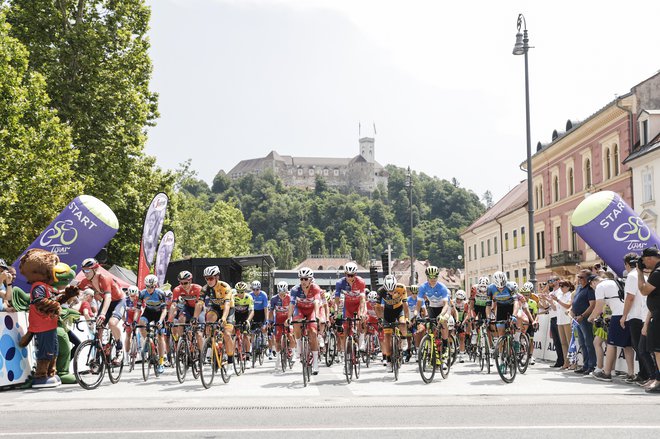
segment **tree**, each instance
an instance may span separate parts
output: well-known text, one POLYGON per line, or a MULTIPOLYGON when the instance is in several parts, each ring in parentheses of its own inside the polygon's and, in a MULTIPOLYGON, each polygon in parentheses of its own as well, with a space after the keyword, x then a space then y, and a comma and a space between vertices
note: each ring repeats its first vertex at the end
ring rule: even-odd
POLYGON ((73 167, 79 152, 72 146, 70 129, 60 121, 56 110, 51 109, 44 76, 28 68, 29 51, 18 40, 9 36, 10 27, 6 22, 4 12, 0 11, 0 144, 2 148, 0 155, 0 240, 4 257, 11 261, 22 252, 72 199, 80 193, 82 185, 74 179, 73 167))
POLYGON ((223 170, 220 170, 214 178, 211 190, 216 194, 220 194, 226 191, 230 187, 231 181, 230 179, 223 170))
POLYGON ((486 205, 486 209, 490 209, 493 205, 494 204, 493 201, 492 192, 491 194, 490 190, 488 190, 483 194, 482 199, 483 200, 485 205, 486 205))

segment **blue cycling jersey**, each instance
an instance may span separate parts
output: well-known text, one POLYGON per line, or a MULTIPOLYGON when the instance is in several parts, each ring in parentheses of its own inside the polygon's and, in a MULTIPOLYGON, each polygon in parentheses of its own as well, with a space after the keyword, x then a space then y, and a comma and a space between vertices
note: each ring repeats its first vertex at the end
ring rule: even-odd
POLYGON ((252 296, 254 303, 254 311, 258 311, 265 310, 268 306, 269 300, 267 295, 264 291, 260 290, 257 294, 253 291, 249 294, 252 296))
POLYGON ((165 308, 167 299, 164 292, 161 289, 157 288, 150 293, 147 289, 142 290, 139 294, 138 299, 138 306, 142 306, 143 303, 146 307, 146 310, 151 311, 161 311, 165 308))
POLYGON ((513 304, 516 299, 517 301, 517 296, 510 291, 508 287, 505 286, 503 290, 500 291, 495 284, 490 284, 487 290, 488 297, 493 301, 499 304, 508 305, 513 304))
POLYGON ((431 287, 428 281, 419 287, 418 298, 417 300, 423 302, 427 299, 429 300, 429 306, 433 308, 442 307, 447 303, 449 296, 449 292, 446 286, 442 282, 437 282, 435 286, 431 287))
MULTIPOLYGON (((418 299, 413 297, 414 296, 409 296, 407 299, 409 309, 412 310, 414 310, 418 299)), ((421 308, 425 308, 426 307, 425 303, 422 303, 421 308)))

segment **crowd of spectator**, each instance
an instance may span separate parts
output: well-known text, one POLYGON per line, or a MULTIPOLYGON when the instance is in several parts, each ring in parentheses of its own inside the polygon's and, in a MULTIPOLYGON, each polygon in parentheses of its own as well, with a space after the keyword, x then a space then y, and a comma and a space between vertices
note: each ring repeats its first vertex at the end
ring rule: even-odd
POLYGON ((613 272, 598 264, 590 269, 580 269, 574 279, 554 277, 539 285, 539 304, 542 312, 548 312, 550 319, 550 331, 557 355, 557 361, 549 367, 595 378, 610 383, 616 374, 615 363, 622 349, 626 365, 624 382, 640 385, 649 393, 660 393, 660 250, 654 247, 644 250, 641 256, 634 253, 627 254, 624 259, 626 274, 625 280, 617 279, 613 272), (637 359, 637 373, 635 373, 635 355, 637 359))

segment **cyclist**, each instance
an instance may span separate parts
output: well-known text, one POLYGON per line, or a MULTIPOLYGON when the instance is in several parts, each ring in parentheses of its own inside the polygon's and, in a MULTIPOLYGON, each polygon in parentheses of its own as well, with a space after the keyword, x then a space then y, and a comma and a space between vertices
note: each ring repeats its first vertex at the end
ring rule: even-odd
MULTIPOLYGON (((491 305, 486 307, 486 315, 490 316, 491 310, 494 304, 496 314, 495 321, 499 322, 507 320, 511 317, 516 324, 517 320, 515 315, 517 315, 519 306, 517 294, 510 289, 517 285, 509 283, 506 274, 501 271, 498 271, 493 274, 493 283, 488 287, 487 292, 491 305)), ((499 338, 503 336, 505 328, 503 323, 497 323, 496 327, 499 338)))
MULTIPOLYGON (((443 355, 447 353, 448 339, 449 335, 448 326, 448 321, 450 316, 451 310, 449 303, 449 292, 446 286, 442 283, 438 281, 439 271, 438 266, 428 266, 425 271, 428 280, 419 287, 419 291, 417 303, 414 315, 419 316, 422 304, 428 299, 428 305, 427 310, 429 318, 434 319, 438 319, 441 329, 440 334, 441 334, 443 349, 443 355)), ((419 332, 423 334, 426 329, 422 326, 418 327, 419 332)))
MULTIPOLYGON (((254 330, 260 329, 262 331, 264 340, 268 339, 267 335, 266 314, 269 302, 268 294, 261 289, 262 286, 260 281, 254 280, 251 284, 251 290, 250 295, 252 296, 254 304, 254 318, 250 320, 254 323, 255 328, 250 328, 254 330)), ((273 359, 269 352, 268 359, 273 359)), ((255 336, 251 335, 251 339, 253 340, 255 336)))
MULTIPOLYGON (((419 343, 421 340, 422 335, 415 324, 415 315, 414 311, 416 307, 418 299, 419 287, 418 285, 410 285, 409 289, 410 293, 407 299, 408 305, 408 317, 411 323, 410 328, 413 335, 413 341, 416 347, 419 347, 419 343)), ((420 317, 426 317, 427 313, 426 304, 422 302, 420 310, 420 317)))
MULTIPOLYGON (((246 294, 248 287, 247 283, 243 282, 238 282, 235 286, 234 302, 236 327, 243 328, 243 343, 244 351, 246 354, 246 360, 250 358, 251 339, 249 329, 255 315, 254 304, 254 297, 250 294, 246 294)), ((252 286, 254 289, 254 282, 252 286)))
POLYGON ((523 324, 522 331, 526 331, 530 339, 530 365, 535 365, 535 359, 533 355, 534 349, 534 335, 539 326, 538 319, 538 304, 534 297, 533 292, 534 288, 532 282, 527 282, 520 288, 520 292, 524 298, 519 298, 519 300, 526 302, 526 308, 527 312, 523 314, 523 324))
POLYGON ((326 291, 321 295, 322 299, 320 309, 320 314, 319 319, 324 321, 323 323, 319 323, 319 329, 318 334, 319 346, 322 350, 325 345, 325 339, 324 341, 326 331, 327 321, 329 321, 330 315, 330 304, 332 300, 333 295, 330 291, 326 291))
MULTIPOLYGON (((201 285, 193 283, 193 276, 191 272, 183 270, 179 273, 177 277, 179 284, 173 291, 172 302, 170 306, 170 321, 176 320, 177 323, 188 323, 192 321, 198 321, 203 310, 204 304, 201 298, 201 285)), ((183 329, 179 326, 172 329, 173 334, 179 337, 182 333, 183 329)), ((202 344, 202 337, 199 332, 196 337, 201 350, 202 344)))
POLYGON ((468 321, 469 313, 466 312, 469 308, 466 302, 467 297, 465 291, 461 290, 457 290, 455 294, 455 299, 453 303, 453 306, 456 312, 456 328, 459 338, 459 354, 458 359, 459 363, 464 363, 464 359, 463 356, 465 352, 465 339, 466 329, 468 325, 468 321))
MULTIPOLYGON (((270 300, 268 309, 269 313, 268 319, 270 324, 284 325, 288 316, 288 310, 291 300, 289 293, 288 283, 284 281, 280 281, 277 285, 277 294, 273 296, 270 300)), ((281 345, 280 340, 284 330, 283 326, 275 326, 275 339, 274 341, 276 353, 275 358, 275 369, 278 370, 281 353, 281 345)), ((294 343, 293 336, 289 332, 289 345, 293 347, 294 343)))
POLYGON ((376 306, 380 301, 379 296, 377 291, 371 291, 367 294, 367 298, 366 307, 367 317, 366 321, 360 322, 364 325, 363 332, 366 334, 378 333, 378 316, 376 312, 376 306))
MULTIPOLYGON (((408 307, 406 288, 404 284, 398 283, 394 275, 389 274, 385 277, 383 286, 378 289, 378 297, 382 304, 377 304, 375 308, 381 308, 383 313, 383 320, 387 323, 391 323, 400 322, 399 326, 401 333, 401 351, 407 350, 407 337, 406 316, 409 312, 408 307)), ((388 373, 393 371, 391 354, 392 340, 392 328, 384 328, 384 342, 381 347, 383 354, 383 358, 386 360, 388 373)))
POLYGON ((116 348, 117 356, 112 360, 113 364, 119 365, 123 360, 123 344, 121 338, 121 334, 120 323, 124 317, 125 311, 125 295, 117 281, 108 274, 104 274, 99 271, 100 265, 96 259, 92 258, 87 258, 81 264, 83 273, 85 277, 78 286, 82 291, 89 287, 102 297, 102 304, 97 316, 97 325, 101 328, 106 321, 116 342, 116 348))
MULTIPOLYGON (((165 293, 158 286, 158 279, 155 275, 151 274, 144 277, 145 289, 139 293, 137 305, 138 310, 136 316, 139 316, 139 320, 140 324, 147 325, 152 322, 156 322, 157 326, 158 341, 159 363, 158 367, 159 373, 163 373, 164 369, 164 358, 166 350, 165 335, 165 331, 162 327, 167 311, 166 303, 167 301, 165 293), (141 311, 144 306, 144 312, 141 311)), ((147 334, 146 328, 140 328, 142 339, 146 342, 147 334)), ((146 344, 143 346, 143 353, 146 348, 146 344)))
MULTIPOLYGON (((365 293, 366 283, 363 278, 357 276, 358 266, 353 262, 347 262, 344 268, 345 277, 336 282, 335 297, 335 303, 338 307, 342 291, 344 295, 343 318, 353 318, 355 313, 362 319, 366 316, 365 304, 366 300, 365 293)), ((349 325, 346 320, 343 327, 344 331, 339 334, 339 348, 342 353, 345 348, 345 339, 349 325)), ((364 351, 365 345, 364 334, 360 329, 359 338, 359 350, 364 351)))
MULTIPOLYGON (((305 319, 311 323, 307 327, 309 335, 309 342, 312 355, 312 374, 318 375, 318 367, 319 355, 317 327, 316 319, 319 314, 319 310, 323 291, 319 286, 314 283, 314 273, 309 267, 302 267, 298 273, 300 284, 295 287, 291 291, 291 302, 289 306, 288 319, 289 322, 294 322, 294 333, 298 354, 301 355, 302 345, 301 335, 302 329, 301 324, 296 324, 295 322, 305 319)), ((306 359, 301 359, 301 361, 306 361, 306 359)))
POLYGON ((137 303, 140 291, 137 287, 130 285, 127 290, 127 296, 125 303, 125 349, 126 353, 130 353, 131 349, 131 338, 133 330, 133 323, 137 324, 135 317, 137 313, 137 303))
MULTIPOLYGON (((204 276, 206 283, 202 288, 202 294, 207 310, 205 317, 205 323, 214 323, 220 320, 224 325, 223 337, 225 349, 227 354, 227 360, 228 364, 233 364, 234 344, 232 337, 235 318, 234 300, 231 287, 228 283, 220 280, 220 270, 218 266, 210 266, 205 268, 204 272, 204 276)), ((227 373, 229 377, 233 374, 233 367, 227 367, 227 373)))

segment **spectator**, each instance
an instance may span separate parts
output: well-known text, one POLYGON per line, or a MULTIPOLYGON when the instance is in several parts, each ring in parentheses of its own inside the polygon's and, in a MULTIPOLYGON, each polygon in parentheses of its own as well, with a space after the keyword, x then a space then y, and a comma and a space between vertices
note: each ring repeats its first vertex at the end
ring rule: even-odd
POLYGON ((637 267, 638 275, 638 287, 642 295, 647 297, 648 314, 641 334, 646 336, 648 350, 654 354, 656 364, 653 379, 645 391, 652 393, 660 393, 660 370, 657 369, 660 365, 660 250, 654 247, 652 248, 645 248, 642 253, 641 262, 637 267), (651 271, 647 281, 645 281, 643 269, 651 271))
POLYGON ((643 345, 641 342, 641 331, 648 313, 648 309, 646 305, 646 298, 640 294, 638 286, 638 272, 636 269, 639 257, 636 253, 630 253, 624 256, 624 266, 627 273, 625 284, 625 299, 623 315, 620 323, 623 328, 629 328, 631 336, 632 346, 636 352, 639 365, 639 374, 630 382, 638 382, 642 383, 648 381, 653 375, 654 367, 653 360, 646 347, 646 336, 643 345))
POLYGON ((606 339, 607 346, 606 355, 602 370, 598 370, 594 372, 594 377, 599 380, 604 381, 612 381, 611 373, 614 369, 617 356, 617 348, 623 348, 627 365, 628 379, 634 379, 634 357, 629 329, 621 326, 621 322, 623 315, 624 305, 619 298, 618 291, 618 285, 613 279, 612 273, 607 272, 604 277, 595 277, 591 282, 592 287, 595 287, 596 304, 591 314, 588 319, 592 323, 600 320, 602 325, 602 318, 601 314, 606 304, 609 307, 612 313, 606 339))
POLYGON ((85 320, 89 320, 94 319, 95 313, 92 309, 92 305, 94 298, 94 292, 90 287, 82 291, 82 297, 79 309, 81 315, 85 320))
POLYGON ((548 312, 550 320, 550 330, 557 358, 554 364, 549 367, 560 368, 567 364, 564 361, 567 353, 564 352, 557 325, 557 306, 555 302, 559 279, 555 276, 552 276, 544 287, 542 292, 548 300, 548 312))
POLYGON ((572 302, 572 296, 574 292, 574 286, 569 280, 562 280, 558 282, 559 290, 556 295, 553 296, 557 307, 557 324, 558 332, 561 342, 561 349, 564 355, 562 365, 559 370, 565 370, 569 369, 570 365, 568 358, 568 349, 572 334, 572 320, 569 314, 572 302))
POLYGON ((11 312, 15 312, 15 310, 11 307, 10 302, 12 295, 12 285, 15 278, 15 272, 13 268, 10 268, 4 259, 0 259, 0 311, 11 312))
POLYGON ((578 324, 578 333, 580 345, 583 350, 584 364, 582 368, 575 371, 575 373, 587 375, 594 371, 597 362, 594 345, 593 326, 587 319, 595 305, 595 292, 589 285, 589 279, 592 274, 590 270, 585 269, 580 271, 577 277, 579 285, 574 296, 571 308, 571 314, 578 324))

